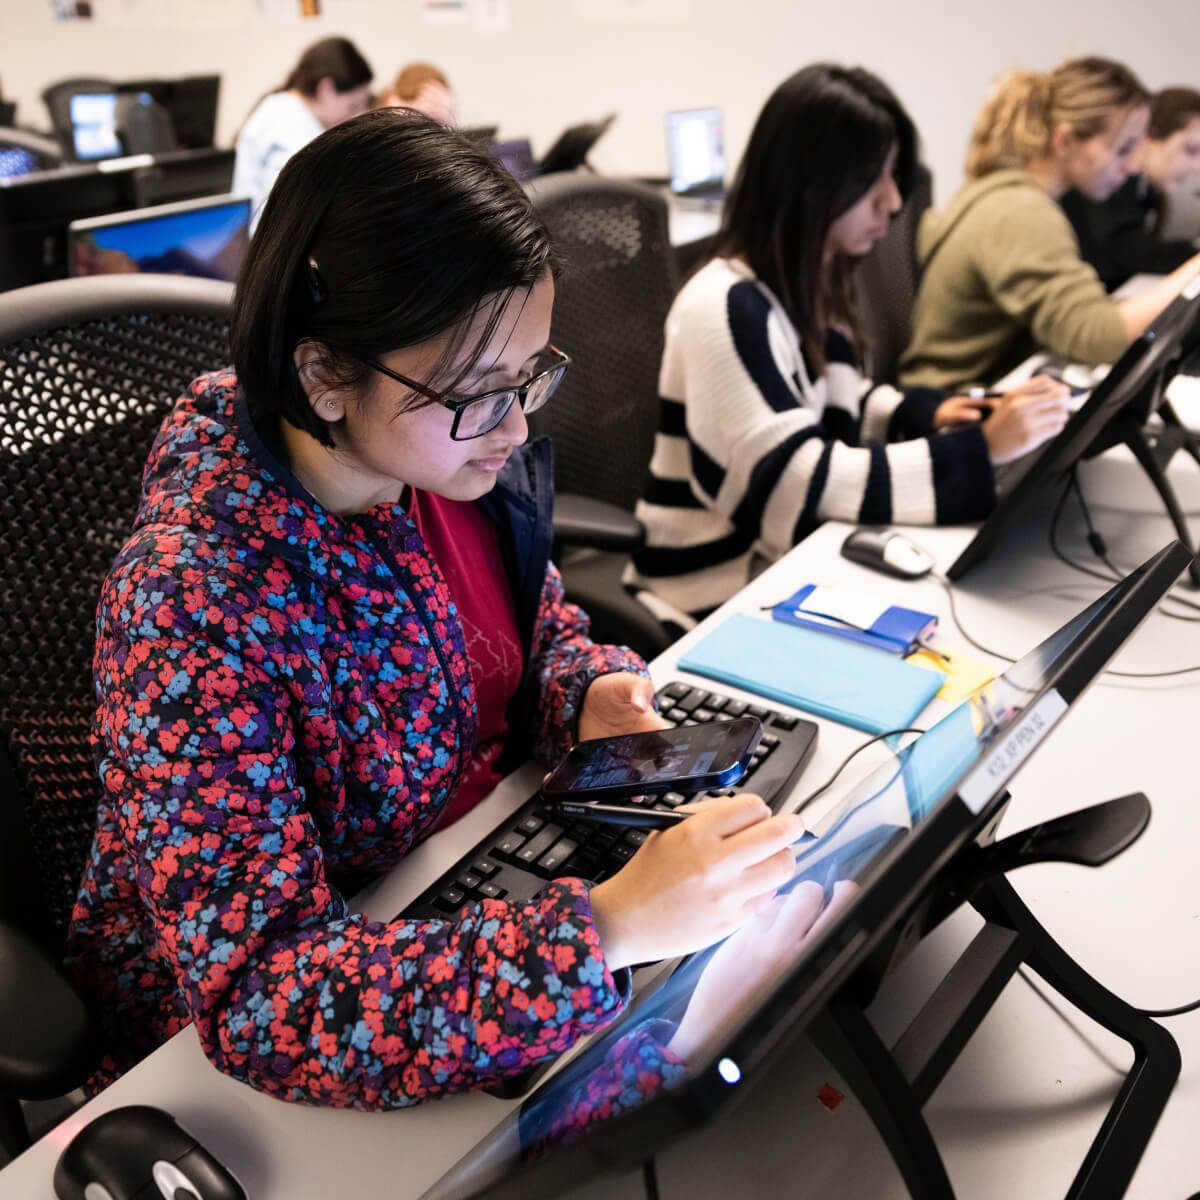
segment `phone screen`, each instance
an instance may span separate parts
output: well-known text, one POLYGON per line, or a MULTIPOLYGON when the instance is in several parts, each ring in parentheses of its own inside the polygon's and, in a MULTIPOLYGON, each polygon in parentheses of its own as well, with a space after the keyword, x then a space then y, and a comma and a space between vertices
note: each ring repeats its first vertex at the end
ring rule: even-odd
POLYGON ((739 768, 758 740, 762 728, 757 719, 748 717, 594 740, 578 743, 542 788, 546 795, 573 793, 618 791, 628 793, 679 788, 723 786, 722 776, 739 768))

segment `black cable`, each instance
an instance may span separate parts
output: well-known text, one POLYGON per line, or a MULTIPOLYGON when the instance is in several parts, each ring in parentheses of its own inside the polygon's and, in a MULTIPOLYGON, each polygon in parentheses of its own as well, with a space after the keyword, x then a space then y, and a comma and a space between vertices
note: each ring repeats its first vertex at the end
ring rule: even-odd
MULTIPOLYGON (((1200 1009, 1200 997, 1195 1000, 1172 1008, 1153 1009, 1129 1006, 1138 1015, 1150 1018, 1158 1018, 1178 1016, 1200 1009)), ((1040 987, 1030 976, 1024 967, 1019 967, 1017 973, 1030 988, 1045 998, 1040 987)))
POLYGON ((959 635, 975 649, 983 653, 1011 664, 1018 661, 1012 657, 985 646, 973 638, 964 627, 959 617, 956 606, 953 587, 949 580, 942 575, 934 573, 933 577, 939 582, 946 591, 951 619, 959 635))
POLYGON ((659 1200, 660 1195, 658 1186, 655 1161, 654 1156, 643 1160, 643 1177, 645 1186, 646 1200, 659 1200))
POLYGON ((803 811, 834 784, 842 772, 859 753, 871 745, 886 738, 907 733, 923 734, 926 730, 908 727, 886 731, 875 736, 862 743, 845 758, 826 782, 802 799, 794 810, 797 814, 803 811))

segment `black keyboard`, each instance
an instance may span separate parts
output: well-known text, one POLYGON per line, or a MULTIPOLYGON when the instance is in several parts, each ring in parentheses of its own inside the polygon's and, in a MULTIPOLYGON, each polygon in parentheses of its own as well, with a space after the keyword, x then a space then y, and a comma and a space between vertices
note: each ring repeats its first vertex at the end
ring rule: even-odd
MULTIPOLYGON (((484 898, 528 900, 553 878, 578 877, 599 884, 626 864, 648 835, 646 830, 564 817, 537 793, 513 815, 477 845, 400 914, 407 917, 447 918, 467 904, 484 898)), ((816 744, 818 727, 810 721, 677 681, 657 692, 659 712, 674 726, 752 714, 764 724, 763 737, 754 752, 749 769, 738 786, 715 794, 750 791, 760 795, 777 812, 802 772, 816 744)), ((669 792, 657 800, 656 807, 673 807, 693 797, 669 792)))

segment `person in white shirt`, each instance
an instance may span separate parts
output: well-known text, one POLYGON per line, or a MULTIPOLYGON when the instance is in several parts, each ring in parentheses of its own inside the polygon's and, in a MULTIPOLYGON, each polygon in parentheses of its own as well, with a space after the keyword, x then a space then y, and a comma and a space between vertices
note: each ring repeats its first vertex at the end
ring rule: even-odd
POLYGON ((232 192, 252 199, 251 230, 255 228, 264 203, 284 164, 298 151, 324 131, 368 109, 372 69, 352 42, 343 37, 328 37, 308 46, 280 89, 269 94, 258 103, 237 136, 232 192))

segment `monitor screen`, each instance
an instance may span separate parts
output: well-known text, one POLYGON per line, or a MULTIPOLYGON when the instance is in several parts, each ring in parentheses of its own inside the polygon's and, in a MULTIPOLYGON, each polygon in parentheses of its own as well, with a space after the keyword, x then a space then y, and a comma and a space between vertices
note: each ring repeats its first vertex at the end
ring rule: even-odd
POLYGON ((0 178, 12 178, 30 173, 37 169, 37 154, 29 149, 17 146, 6 146, 0 143, 0 178))
POLYGON ((1114 434, 1113 423, 1120 416, 1139 426, 1149 419, 1161 397, 1161 390, 1182 361, 1200 342, 1200 278, 1199 274, 1131 345, 1070 418, 1062 431, 1021 463, 1014 481, 964 550, 945 573, 952 581, 962 578, 973 566, 982 561, 1057 480, 1061 480, 1078 461, 1122 440, 1114 434))
POLYGON ((531 141, 527 138, 493 142, 488 147, 490 151, 513 177, 523 182, 534 177, 537 173, 537 166, 533 155, 531 141))
POLYGON ((72 223, 69 228, 71 275, 147 272, 196 276, 235 281, 249 243, 250 200, 225 196, 141 209, 72 223))
POLYGON ((122 147, 117 128, 117 97, 115 93, 79 93, 70 97, 69 108, 72 127, 74 152, 77 158, 85 160, 118 156, 122 154, 122 147))
POLYGON ((682 960, 642 993, 624 1014, 543 1085, 429 1192, 426 1200, 457 1200, 472 1196, 549 1197, 571 1179, 644 1161, 676 1135, 709 1118, 756 1077, 884 938, 905 926, 955 854, 992 827, 1011 779, 1163 595, 1191 557, 1182 545, 1174 542, 1138 568, 1019 661, 834 800, 796 848, 794 877, 769 907, 716 946, 682 960))
POLYGON ((717 189, 723 186, 726 168, 723 132, 722 111, 718 108, 669 112, 666 117, 667 146, 671 190, 677 194, 717 189))

